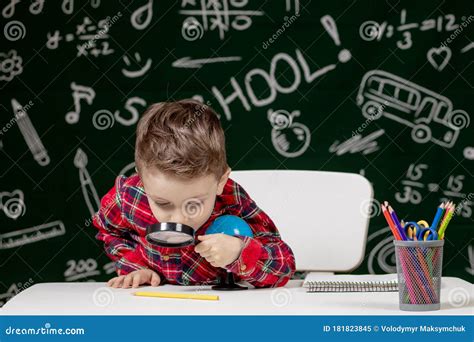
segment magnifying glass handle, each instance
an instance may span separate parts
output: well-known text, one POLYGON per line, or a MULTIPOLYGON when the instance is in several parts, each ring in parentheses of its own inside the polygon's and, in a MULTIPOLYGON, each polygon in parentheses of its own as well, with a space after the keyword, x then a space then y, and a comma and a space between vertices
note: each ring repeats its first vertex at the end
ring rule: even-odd
POLYGON ((248 287, 239 285, 235 283, 234 275, 231 271, 226 271, 225 275, 223 275, 219 276, 219 284, 217 285, 212 286, 213 291, 214 290, 229 291, 241 290, 245 290, 249 288, 248 287))

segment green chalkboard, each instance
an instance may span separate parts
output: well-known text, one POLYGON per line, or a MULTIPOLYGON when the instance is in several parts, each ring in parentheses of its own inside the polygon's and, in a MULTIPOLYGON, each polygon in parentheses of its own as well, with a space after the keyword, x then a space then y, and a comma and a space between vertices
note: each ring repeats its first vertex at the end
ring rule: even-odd
POLYGON ((0 5, 0 155, 1 159, 0 208, 0 303, 34 283, 58 281, 106 281, 115 271, 95 236, 96 231, 91 225, 91 216, 98 208, 98 200, 113 184, 116 175, 132 173, 136 121, 150 103, 194 97, 212 106, 219 114, 226 133, 229 164, 234 169, 294 169, 339 171, 363 174, 374 186, 374 202, 365 209, 371 217, 365 260, 356 273, 378 273, 395 272, 394 255, 388 230, 379 205, 387 199, 403 219, 432 219, 436 206, 446 198, 455 201, 459 207, 446 235, 443 275, 472 280, 474 272, 473 214, 474 188, 474 123, 470 123, 473 103, 474 10, 473 1, 270 1, 141 1, 3 1, 0 5))

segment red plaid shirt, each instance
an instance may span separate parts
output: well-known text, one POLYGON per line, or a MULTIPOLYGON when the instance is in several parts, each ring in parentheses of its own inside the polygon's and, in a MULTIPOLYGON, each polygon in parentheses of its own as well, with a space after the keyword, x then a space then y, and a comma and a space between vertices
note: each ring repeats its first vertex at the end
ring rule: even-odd
MULTIPOLYGON (((158 222, 152 213, 140 177, 135 174, 129 177, 122 176, 116 177, 115 186, 101 199, 101 209, 94 215, 93 224, 99 231, 95 237, 103 241, 106 252, 115 263, 118 275, 123 275, 142 268, 152 269, 160 275, 162 283, 186 285, 209 284, 216 284, 219 277, 226 273, 225 269, 212 266, 207 260, 194 251, 194 246, 178 247, 161 247, 150 244, 145 238, 147 226, 158 222)), ((229 178, 222 194, 217 196, 213 212, 205 224, 196 231, 195 243, 199 243, 197 236, 205 234, 206 228, 219 216, 227 214, 240 216, 249 224, 253 232, 254 237, 238 236, 244 243, 240 256, 225 268, 234 274, 237 281, 246 281, 256 287, 273 287, 284 286, 295 272, 295 262, 293 253, 288 245, 282 241, 278 231, 273 222, 256 204, 239 184, 229 178)))

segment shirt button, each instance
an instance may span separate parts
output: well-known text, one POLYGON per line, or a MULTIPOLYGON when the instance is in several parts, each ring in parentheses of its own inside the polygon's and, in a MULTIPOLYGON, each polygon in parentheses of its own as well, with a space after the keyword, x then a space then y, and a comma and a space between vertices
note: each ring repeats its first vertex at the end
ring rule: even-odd
POLYGON ((247 270, 246 269, 246 265, 244 264, 240 266, 240 270, 243 271, 247 270))
POLYGON ((163 257, 162 255, 162 259, 165 261, 168 261, 169 259, 169 255, 165 255, 163 257))

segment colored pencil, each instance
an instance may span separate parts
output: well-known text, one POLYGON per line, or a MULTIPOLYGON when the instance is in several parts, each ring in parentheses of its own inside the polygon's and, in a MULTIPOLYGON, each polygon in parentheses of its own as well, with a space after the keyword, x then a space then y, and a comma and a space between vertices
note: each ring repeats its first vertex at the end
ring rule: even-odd
POLYGON ((385 218, 396 240, 401 240, 398 230, 395 226, 389 214, 387 209, 386 209, 385 205, 382 204, 382 211, 385 218))
POLYGON ((445 208, 445 204, 443 203, 439 205, 436 211, 436 212, 435 216, 433 220, 430 228, 436 230, 443 214, 443 212, 445 208))
POLYGON ((389 204, 388 209, 388 210, 395 224, 395 225, 399 231, 401 239, 402 240, 407 240, 407 238, 404 230, 400 223, 400 222, 395 212, 391 206, 389 204))

